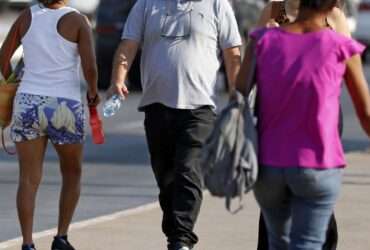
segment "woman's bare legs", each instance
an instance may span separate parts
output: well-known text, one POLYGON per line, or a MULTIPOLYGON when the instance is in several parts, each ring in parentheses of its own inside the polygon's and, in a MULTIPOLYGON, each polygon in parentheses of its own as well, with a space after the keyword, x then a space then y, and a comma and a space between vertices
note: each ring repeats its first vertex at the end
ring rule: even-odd
POLYGON ((60 196, 59 212, 58 231, 57 236, 63 236, 67 235, 68 229, 71 222, 76 207, 80 196, 80 184, 81 176, 82 160, 83 144, 69 144, 67 145, 54 145, 59 157, 60 163, 60 168, 62 176, 62 186, 60 196))
POLYGON ((47 144, 47 137, 40 137, 39 139, 16 143, 20 169, 18 190, 17 195, 17 205, 18 213, 23 239, 23 244, 32 244, 33 242, 32 236, 34 211, 35 207, 35 201, 37 192, 40 182, 41 182, 44 156, 47 144))

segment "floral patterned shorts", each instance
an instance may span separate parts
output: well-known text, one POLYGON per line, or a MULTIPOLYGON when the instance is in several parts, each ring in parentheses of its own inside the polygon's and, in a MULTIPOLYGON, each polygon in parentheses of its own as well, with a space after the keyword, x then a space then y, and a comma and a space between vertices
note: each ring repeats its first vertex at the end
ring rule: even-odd
POLYGON ((85 137, 84 128, 85 121, 84 108, 83 104, 81 102, 64 98, 44 96, 22 93, 18 93, 15 98, 13 112, 13 123, 11 129, 11 137, 14 142, 21 142, 34 139, 45 136, 49 138, 52 143, 60 145, 65 144, 78 144, 83 142, 85 137))

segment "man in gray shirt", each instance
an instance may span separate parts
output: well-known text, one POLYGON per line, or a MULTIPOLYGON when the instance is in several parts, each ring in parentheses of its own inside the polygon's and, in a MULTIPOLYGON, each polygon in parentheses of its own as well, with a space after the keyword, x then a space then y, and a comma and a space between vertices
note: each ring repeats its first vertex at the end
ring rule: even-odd
POLYGON ((111 91, 121 95, 127 95, 128 91, 124 83, 128 71, 139 47, 142 47, 141 72, 143 96, 138 110, 145 111, 145 130, 150 153, 152 166, 160 191, 159 200, 163 213, 162 229, 167 237, 169 250, 191 250, 198 240, 193 230, 200 209, 202 198, 202 171, 199 163, 201 148, 210 132, 215 118, 215 90, 217 75, 221 65, 224 61, 228 80, 230 95, 234 92, 234 82, 240 67, 240 50, 241 40, 234 14, 228 0, 138 0, 128 17, 124 30, 121 43, 116 53, 113 70, 111 91))

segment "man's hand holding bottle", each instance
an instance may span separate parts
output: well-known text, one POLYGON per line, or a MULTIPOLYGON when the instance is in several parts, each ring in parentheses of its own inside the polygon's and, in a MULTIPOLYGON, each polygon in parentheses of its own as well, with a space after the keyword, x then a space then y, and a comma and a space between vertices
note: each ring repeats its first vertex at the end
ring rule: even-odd
POLYGON ((112 84, 107 94, 107 100, 104 104, 103 109, 103 113, 104 117, 110 117, 116 114, 117 112, 120 108, 122 103, 125 99, 128 96, 129 92, 126 85, 123 83, 115 83, 117 84, 112 84))

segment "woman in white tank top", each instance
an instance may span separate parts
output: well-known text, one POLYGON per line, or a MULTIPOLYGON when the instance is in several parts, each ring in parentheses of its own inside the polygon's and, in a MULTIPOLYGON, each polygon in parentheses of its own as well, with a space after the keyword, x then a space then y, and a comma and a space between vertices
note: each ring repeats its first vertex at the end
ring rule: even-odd
POLYGON ((60 210, 58 232, 52 244, 52 250, 74 250, 67 238, 67 231, 79 198, 84 133, 84 108, 81 100, 80 75, 80 64, 88 85, 87 100, 89 105, 98 105, 99 99, 97 92, 97 74, 91 29, 86 18, 73 9, 66 6, 68 1, 58 0, 39 0, 37 4, 22 12, 12 27, 0 51, 0 67, 5 78, 11 74, 10 60, 17 48, 22 44, 24 51, 24 73, 14 102, 13 121, 11 129, 11 136, 16 145, 20 168, 20 177, 17 198, 17 207, 23 238, 22 250, 35 250, 32 237, 33 217, 37 190, 41 180, 43 160, 48 140, 52 143, 60 159, 60 166, 63 179, 62 189, 60 197, 60 210))

